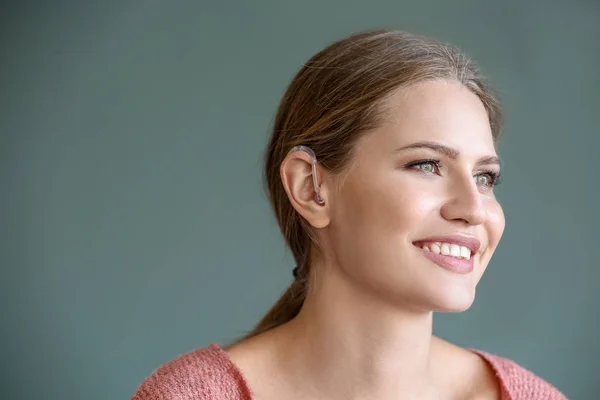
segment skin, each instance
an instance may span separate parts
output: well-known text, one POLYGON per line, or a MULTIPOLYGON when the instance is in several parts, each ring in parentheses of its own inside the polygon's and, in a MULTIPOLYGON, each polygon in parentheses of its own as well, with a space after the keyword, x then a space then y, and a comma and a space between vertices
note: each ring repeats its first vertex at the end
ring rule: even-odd
POLYGON ((312 260, 310 289, 300 314, 293 320, 264 334, 241 342, 226 350, 245 376, 257 399, 499 399, 499 386, 489 365, 475 353, 451 344, 432 334, 432 315, 433 311, 456 312, 468 309, 474 300, 477 285, 502 236, 505 222, 501 206, 496 199, 486 171, 499 171, 499 165, 492 161, 496 153, 487 114, 480 100, 464 86, 454 81, 430 81, 398 90, 387 102, 388 113, 383 125, 360 138, 356 145, 354 159, 341 179, 320 168, 317 173, 324 204, 315 203, 310 158, 305 152, 290 153, 281 166, 282 181, 292 205, 312 226, 322 247, 320 254, 312 260), (423 256, 422 250, 413 243, 428 237, 456 234, 478 238, 482 245, 474 256, 474 272, 460 274, 443 269, 423 256), (398 149, 424 141, 451 148, 457 153, 453 157, 428 148, 398 149), (440 169, 434 164, 408 165, 417 161, 431 158, 440 160, 440 169))

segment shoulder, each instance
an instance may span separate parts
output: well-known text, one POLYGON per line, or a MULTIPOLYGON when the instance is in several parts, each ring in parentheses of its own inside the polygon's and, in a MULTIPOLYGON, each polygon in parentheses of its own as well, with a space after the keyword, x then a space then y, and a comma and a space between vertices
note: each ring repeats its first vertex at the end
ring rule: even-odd
POLYGON ((250 396, 245 383, 239 372, 221 349, 215 343, 207 347, 182 355, 164 364, 143 381, 131 399, 132 400, 218 400, 222 399, 235 400, 249 400, 250 396))
POLYGON ((503 393, 503 397, 512 400, 566 400, 566 397, 556 388, 546 381, 510 359, 504 358, 497 355, 477 350, 473 350, 488 362, 495 372, 500 382, 503 393))

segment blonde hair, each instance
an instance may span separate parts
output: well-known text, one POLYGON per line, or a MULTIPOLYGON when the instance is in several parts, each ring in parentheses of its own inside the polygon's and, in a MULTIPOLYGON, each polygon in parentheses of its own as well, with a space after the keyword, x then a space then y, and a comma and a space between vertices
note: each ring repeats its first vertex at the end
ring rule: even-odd
POLYGON ((246 338, 257 335, 287 322, 298 314, 305 299, 309 280, 311 255, 319 251, 310 226, 292 207, 280 179, 280 165, 290 149, 298 145, 308 146, 315 152, 321 166, 333 174, 341 173, 352 158, 354 144, 361 135, 381 124, 386 97, 398 88, 429 80, 448 79, 460 82, 480 99, 487 111, 494 140, 500 135, 502 119, 500 104, 483 80, 474 64, 458 50, 435 40, 400 31, 386 30, 373 30, 355 34, 329 45, 309 59, 292 80, 280 103, 265 156, 264 177, 270 201, 282 233, 294 257, 297 267, 298 277, 246 338))

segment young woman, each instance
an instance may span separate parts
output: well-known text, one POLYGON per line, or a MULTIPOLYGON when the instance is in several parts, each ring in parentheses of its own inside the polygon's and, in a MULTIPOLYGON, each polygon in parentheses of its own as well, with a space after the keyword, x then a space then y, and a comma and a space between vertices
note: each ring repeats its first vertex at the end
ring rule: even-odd
POLYGON ((335 43, 316 54, 299 70, 281 101, 266 154, 265 175, 274 212, 296 262, 295 281, 248 337, 225 349, 216 344, 182 356, 162 366, 140 386, 133 399, 305 400, 310 399, 500 399, 504 400, 565 399, 559 390, 512 361, 480 351, 461 348, 432 335, 432 312, 457 312, 467 310, 474 300, 477 285, 501 239, 505 222, 503 212, 493 192, 501 171, 495 147, 501 130, 501 107, 468 58, 451 48, 429 39, 397 31, 378 30, 359 33, 335 43))

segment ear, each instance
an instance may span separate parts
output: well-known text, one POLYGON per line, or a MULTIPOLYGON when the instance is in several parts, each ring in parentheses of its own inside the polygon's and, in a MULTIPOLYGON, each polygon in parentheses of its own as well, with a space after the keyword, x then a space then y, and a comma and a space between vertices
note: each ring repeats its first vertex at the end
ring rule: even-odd
POLYGON ((280 174, 283 185, 287 195, 294 209, 311 224, 314 228, 322 228, 327 226, 330 222, 328 202, 328 186, 325 182, 326 173, 321 169, 317 163, 315 170, 317 174, 316 181, 319 186, 319 194, 324 203, 320 204, 315 200, 316 192, 314 187, 312 159, 310 155, 303 151, 296 151, 289 154, 282 163, 280 169, 280 174))

